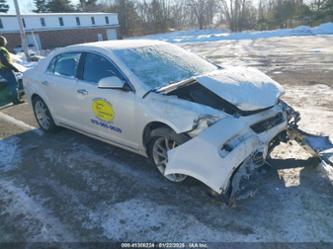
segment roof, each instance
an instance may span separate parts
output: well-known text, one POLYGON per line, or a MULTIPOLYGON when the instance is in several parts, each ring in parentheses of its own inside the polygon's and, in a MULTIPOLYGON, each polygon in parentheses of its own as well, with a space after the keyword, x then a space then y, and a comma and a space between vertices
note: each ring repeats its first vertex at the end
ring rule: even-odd
POLYGON ((162 41, 155 40, 131 39, 127 39, 129 40, 118 40, 102 41, 98 42, 86 43, 68 46, 71 48, 87 47, 91 47, 109 49, 116 49, 133 48, 149 46, 166 44, 166 43, 162 41))
MULTIPOLYGON (((24 13, 20 15, 24 17, 31 16, 84 16, 89 15, 89 16, 108 15, 118 15, 117 13, 103 12, 72 12, 68 13, 24 13)), ((0 17, 16 17, 16 15, 10 14, 0 14, 0 17)))

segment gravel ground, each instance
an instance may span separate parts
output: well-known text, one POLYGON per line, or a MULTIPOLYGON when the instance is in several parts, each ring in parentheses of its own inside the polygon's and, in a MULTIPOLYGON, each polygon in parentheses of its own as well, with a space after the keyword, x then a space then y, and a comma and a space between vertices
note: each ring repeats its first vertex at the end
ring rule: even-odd
MULTIPOLYGON (((265 167, 256 183, 258 190, 254 198, 239 201, 234 209, 207 196, 207 187, 193 179, 178 185, 167 182, 145 158, 64 129, 56 134, 45 134, 30 128, 37 127, 29 105, 22 104, 17 106, 2 108, 0 114, 0 242, 26 241, 189 241, 228 242, 232 241, 283 242, 333 242, 333 172, 323 168, 295 143, 279 145, 273 152, 272 167, 265 167), (26 126, 17 126, 6 115, 24 122, 26 126)), ((183 46, 218 63, 240 64, 258 67, 280 82, 286 89, 285 99, 303 114, 301 126, 306 131, 333 136, 333 36, 277 38, 253 41, 231 41, 196 44, 187 44, 183 46)))

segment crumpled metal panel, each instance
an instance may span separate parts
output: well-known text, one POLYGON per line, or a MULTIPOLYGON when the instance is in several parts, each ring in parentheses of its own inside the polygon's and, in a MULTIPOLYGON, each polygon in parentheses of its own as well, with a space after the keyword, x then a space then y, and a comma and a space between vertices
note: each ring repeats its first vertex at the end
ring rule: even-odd
POLYGON ((219 150, 222 148, 223 144, 233 137, 241 134, 247 131, 247 127, 237 119, 225 118, 213 126, 203 132, 198 136, 190 140, 184 144, 170 151, 168 155, 169 160, 165 171, 165 175, 172 174, 183 174, 191 176, 201 181, 218 193, 222 193, 227 187, 231 174, 242 162, 245 158, 249 157, 256 148, 259 143, 258 137, 248 132, 248 136, 244 136, 245 140, 240 142, 227 156, 221 157, 219 150))

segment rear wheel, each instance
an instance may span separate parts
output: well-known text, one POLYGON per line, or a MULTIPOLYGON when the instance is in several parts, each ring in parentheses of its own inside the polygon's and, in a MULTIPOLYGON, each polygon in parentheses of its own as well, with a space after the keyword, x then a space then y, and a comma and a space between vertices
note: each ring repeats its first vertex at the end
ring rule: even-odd
POLYGON ((187 177, 187 175, 177 174, 173 174, 165 176, 164 174, 166 166, 168 162, 168 151, 173 149, 182 144, 188 140, 187 136, 183 134, 177 134, 169 128, 159 128, 152 131, 151 134, 151 141, 149 145, 149 154, 152 161, 155 165, 160 173, 167 179, 172 182, 180 182, 184 181, 187 177))
POLYGON ((57 130, 57 126, 55 124, 47 106, 43 100, 39 97, 35 97, 32 102, 33 102, 33 108, 35 116, 36 119, 40 127, 45 131, 49 132, 53 132, 57 130))

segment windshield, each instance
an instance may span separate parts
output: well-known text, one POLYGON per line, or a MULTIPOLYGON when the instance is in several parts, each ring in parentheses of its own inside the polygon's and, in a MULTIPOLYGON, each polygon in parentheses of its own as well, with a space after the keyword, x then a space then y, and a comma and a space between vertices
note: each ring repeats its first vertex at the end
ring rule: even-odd
POLYGON ((219 68, 216 66, 203 59, 176 46, 166 44, 164 45, 158 45, 142 47, 121 49, 112 50, 115 54, 139 79, 151 89, 159 88, 175 82, 178 82, 194 76, 213 71, 219 68))

